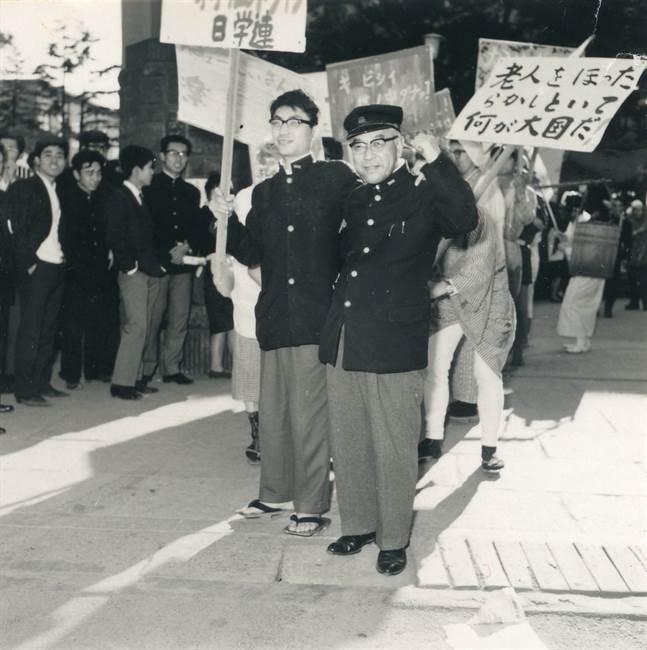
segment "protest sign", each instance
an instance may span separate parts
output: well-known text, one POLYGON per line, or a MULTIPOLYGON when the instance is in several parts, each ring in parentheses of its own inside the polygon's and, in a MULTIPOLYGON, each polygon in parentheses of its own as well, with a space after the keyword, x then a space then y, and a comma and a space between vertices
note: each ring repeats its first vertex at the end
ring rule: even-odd
POLYGON ((251 49, 303 52, 306 44, 305 31, 308 0, 163 0, 160 35, 160 42, 219 48, 251 49))
MULTIPOLYGON (((229 51, 210 48, 197 48, 177 46, 176 51, 178 74, 178 120, 214 133, 224 134, 225 124, 225 113, 220 107, 224 106, 229 70, 228 65, 229 51)), ((301 88, 310 93, 309 83, 303 76, 254 56, 241 52, 238 80, 238 108, 233 136, 245 144, 256 144, 262 142, 269 134, 269 106, 276 97, 286 91, 301 88)))
POLYGON ((355 106, 368 104, 379 103, 401 105, 404 113, 403 131, 410 132, 429 129, 433 123, 434 111, 434 101, 433 72, 429 50, 425 46, 421 46, 382 55, 346 61, 326 66, 330 102, 333 136, 339 140, 343 140, 345 136, 342 124, 345 117, 355 106))
POLYGON ((475 90, 479 89, 487 79, 495 64, 501 58, 518 57, 565 57, 571 55, 576 49, 567 47, 503 40, 480 38, 479 43, 478 57, 475 84, 475 90))
POLYGON ((435 93, 435 102, 436 114, 434 118, 434 134, 440 136, 445 135, 451 128, 455 120, 455 113, 450 91, 448 87, 435 93))
POLYGON ((504 58, 497 63, 485 84, 475 94, 455 121, 448 137, 456 139, 591 152, 595 149, 611 119, 628 96, 635 89, 647 62, 637 62, 625 59, 528 57, 530 58, 504 58))
POLYGON ((326 71, 321 72, 307 73, 302 75, 308 84, 312 96, 320 111, 318 128, 319 134, 323 137, 332 137, 331 114, 326 71))

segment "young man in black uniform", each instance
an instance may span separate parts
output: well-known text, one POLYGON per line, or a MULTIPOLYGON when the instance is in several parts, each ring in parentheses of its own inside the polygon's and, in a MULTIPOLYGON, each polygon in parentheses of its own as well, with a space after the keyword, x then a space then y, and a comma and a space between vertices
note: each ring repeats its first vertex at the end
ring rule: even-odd
POLYGON ((51 136, 37 141, 32 156, 36 173, 33 177, 16 181, 10 185, 7 195, 9 226, 13 235, 16 270, 16 283, 20 298, 20 323, 16 342, 15 361, 15 394, 18 402, 28 406, 50 406, 47 397, 63 397, 67 394, 52 387, 50 383, 54 356, 54 344, 64 285, 65 216, 61 210, 56 181, 65 168, 68 149, 66 141, 51 136))
POLYGON ((403 139, 400 132, 403 115, 399 106, 372 105, 355 108, 344 121, 353 164, 366 183, 348 197, 343 212, 345 226, 340 235, 344 260, 321 337, 320 360, 327 365, 328 400, 338 502, 344 535, 328 547, 330 553, 341 555, 357 553, 365 544, 376 541, 380 549, 376 569, 384 575, 396 575, 405 568, 418 466, 417 453, 430 321, 430 298, 427 283, 431 278, 436 250, 441 237, 454 238, 472 230, 477 225, 477 212, 472 191, 448 157, 441 153, 434 136, 417 135, 412 143, 427 161, 418 177, 411 174, 402 158, 403 139))
POLYGON ((160 141, 160 156, 162 163, 162 171, 154 175, 152 182, 144 191, 145 199, 152 216, 156 254, 160 262, 168 270, 168 274, 160 280, 160 299, 152 316, 152 331, 144 353, 144 374, 147 379, 152 378, 159 361, 164 382, 173 382, 184 385, 194 382, 180 371, 190 315, 194 267, 182 264, 182 257, 198 246, 195 238, 199 225, 200 191, 184 180, 182 174, 186 168, 191 151, 191 141, 180 135, 167 135, 160 141), (164 340, 160 351, 159 338, 160 329, 165 312, 167 316, 164 340))
MULTIPOLYGON (((318 360, 318 347, 331 296, 332 286, 339 269, 338 240, 344 198, 358 185, 357 177, 346 163, 313 161, 311 146, 319 109, 303 91, 297 90, 280 95, 270 106, 270 123, 273 139, 282 160, 278 173, 254 187, 251 208, 244 227, 235 217, 229 221, 228 250, 244 265, 261 267, 262 287, 256 309, 257 336, 261 350, 261 382, 259 412, 259 438, 262 451, 260 496, 240 512, 247 517, 272 516, 281 512, 283 503, 293 501, 295 512, 285 532, 307 537, 322 531, 329 522, 320 516, 330 508, 329 472, 330 458, 325 367, 318 360)), ((217 193, 210 206, 217 218, 226 218, 232 210, 232 204, 217 193)))
POLYGON ((73 390, 80 386, 82 373, 87 381, 95 380, 110 381, 118 343, 118 310, 116 281, 113 273, 110 269, 111 263, 105 240, 106 227, 104 209, 104 199, 99 192, 105 160, 100 153, 87 149, 76 154, 72 160, 72 171, 75 183, 68 186, 62 194, 62 203, 66 216, 67 265, 66 282, 61 323, 62 342, 60 376, 66 383, 67 388, 73 390))

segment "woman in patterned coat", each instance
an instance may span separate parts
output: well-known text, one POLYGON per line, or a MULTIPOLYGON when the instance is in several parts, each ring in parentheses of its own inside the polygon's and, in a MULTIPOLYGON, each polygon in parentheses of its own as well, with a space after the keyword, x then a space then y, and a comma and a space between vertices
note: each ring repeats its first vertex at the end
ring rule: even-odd
POLYGON ((474 353, 474 372, 478 390, 477 404, 481 427, 482 451, 482 470, 497 473, 505 464, 495 455, 502 416, 504 395, 501 372, 514 339, 516 322, 514 303, 510 294, 506 270, 505 252, 495 224, 485 211, 481 209, 477 228, 464 239, 452 242, 439 262, 439 278, 431 284, 432 318, 428 352, 429 363, 425 388, 426 426, 426 440, 420 444, 440 447, 444 432, 445 415, 449 398, 449 373, 453 357, 459 345, 464 346, 466 353, 474 353))

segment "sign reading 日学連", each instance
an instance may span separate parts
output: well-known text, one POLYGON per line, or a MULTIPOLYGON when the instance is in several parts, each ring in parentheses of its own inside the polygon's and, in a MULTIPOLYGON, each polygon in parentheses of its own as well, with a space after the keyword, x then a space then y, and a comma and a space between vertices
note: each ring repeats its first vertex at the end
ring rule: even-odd
POLYGON ((528 57, 500 59, 483 85, 475 94, 458 116, 448 137, 456 139, 587 152, 593 151, 599 143, 609 123, 622 104, 636 87, 647 63, 628 59, 528 57))
POLYGON ((307 9, 307 0, 163 0, 160 36, 161 42, 207 47, 304 52, 306 43, 305 32, 307 9))

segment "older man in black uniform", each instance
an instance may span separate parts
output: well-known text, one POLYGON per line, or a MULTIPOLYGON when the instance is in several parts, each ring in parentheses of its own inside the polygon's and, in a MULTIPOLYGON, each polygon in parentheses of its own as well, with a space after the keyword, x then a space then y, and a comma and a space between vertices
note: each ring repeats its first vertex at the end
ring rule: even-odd
MULTIPOLYGON (((314 161, 310 151, 319 109, 302 90, 286 92, 276 99, 269 109, 273 140, 281 157, 281 168, 277 173, 254 188, 251 208, 244 227, 235 217, 229 222, 228 249, 241 263, 252 266, 261 264, 262 288, 256 308, 257 338, 262 351, 259 418, 262 455, 259 499, 252 501, 241 513, 248 517, 272 516, 281 512, 281 504, 292 500, 296 512, 285 532, 301 536, 310 536, 323 530, 328 522, 320 516, 328 510, 330 501, 329 474, 330 455, 325 368, 317 358, 320 335, 329 308, 333 282, 339 270, 338 239, 344 198, 358 185, 357 177, 346 163, 314 161)), ((217 192, 211 206, 215 215, 223 219, 232 208, 217 192)))
POLYGON ((341 234, 344 263, 335 287, 331 307, 321 336, 320 359, 326 365, 333 454, 343 536, 327 547, 330 553, 344 555, 360 552, 363 545, 376 541, 380 549, 376 570, 387 575, 396 575, 405 568, 417 474, 417 446, 420 429, 420 412, 429 333, 430 301, 427 283, 431 278, 436 249, 441 237, 453 238, 473 230, 478 220, 472 191, 448 157, 441 153, 434 137, 420 134, 412 142, 427 161, 419 176, 412 176, 402 158, 403 140, 400 131, 403 115, 400 106, 374 105, 355 108, 344 121, 353 164, 366 183, 347 198, 344 211, 345 226, 341 234))

